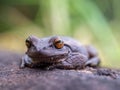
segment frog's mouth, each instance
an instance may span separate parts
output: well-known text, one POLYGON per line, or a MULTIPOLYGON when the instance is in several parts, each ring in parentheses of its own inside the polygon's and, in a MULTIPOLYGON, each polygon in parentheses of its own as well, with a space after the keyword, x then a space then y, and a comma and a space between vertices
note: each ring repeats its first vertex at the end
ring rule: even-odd
POLYGON ((29 55, 30 59, 31 57, 33 61, 37 62, 50 63, 55 63, 60 62, 66 60, 66 59, 68 55, 66 54, 61 54, 63 55, 59 55, 49 56, 45 56, 35 55, 37 56, 33 55, 29 55))

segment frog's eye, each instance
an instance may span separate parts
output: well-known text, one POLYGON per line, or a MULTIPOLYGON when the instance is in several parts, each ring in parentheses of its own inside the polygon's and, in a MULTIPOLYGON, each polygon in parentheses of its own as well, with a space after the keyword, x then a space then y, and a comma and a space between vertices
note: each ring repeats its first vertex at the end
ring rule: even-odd
POLYGON ((25 40, 27 41, 25 42, 27 47, 30 48, 31 46, 31 42, 29 40, 25 40))
POLYGON ((54 43, 54 45, 57 49, 61 49, 64 45, 64 43, 60 38, 56 38, 53 43, 54 43))

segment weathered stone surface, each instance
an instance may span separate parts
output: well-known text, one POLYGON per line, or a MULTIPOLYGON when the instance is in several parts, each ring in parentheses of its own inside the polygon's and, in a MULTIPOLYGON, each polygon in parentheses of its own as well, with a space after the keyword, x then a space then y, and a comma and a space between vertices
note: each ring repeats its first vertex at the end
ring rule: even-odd
POLYGON ((118 76, 117 79, 114 79, 108 76, 102 76, 96 75, 89 71, 83 70, 58 70, 58 69, 47 71, 48 70, 33 69, 27 68, 23 69, 19 69, 19 64, 21 56, 20 54, 12 53, 13 52, 0 51, 0 90, 120 90, 120 81, 119 70, 116 72, 118 72, 118 76))

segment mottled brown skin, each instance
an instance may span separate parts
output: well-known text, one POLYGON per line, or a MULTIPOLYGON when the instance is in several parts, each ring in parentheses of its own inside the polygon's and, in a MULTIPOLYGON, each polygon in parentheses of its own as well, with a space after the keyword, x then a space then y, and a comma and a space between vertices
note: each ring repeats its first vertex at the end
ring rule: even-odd
POLYGON ((95 67, 99 66, 100 60, 98 56, 98 54, 95 48, 91 46, 85 46, 81 44, 77 41, 69 37, 65 37, 53 36, 45 38, 39 38, 35 36, 29 36, 26 40, 26 44, 28 49, 27 49, 26 53, 22 58, 20 68, 24 68, 25 66, 30 67, 37 67, 51 69, 51 68, 68 69, 82 69, 86 67, 86 66, 95 67))

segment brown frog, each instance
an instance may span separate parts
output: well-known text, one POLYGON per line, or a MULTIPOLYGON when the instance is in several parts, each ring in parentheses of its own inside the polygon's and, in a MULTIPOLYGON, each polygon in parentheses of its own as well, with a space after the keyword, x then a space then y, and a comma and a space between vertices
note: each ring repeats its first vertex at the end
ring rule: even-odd
POLYGON ((25 66, 30 67, 37 67, 50 69, 51 68, 68 69, 82 69, 86 67, 87 66, 94 67, 98 67, 100 63, 100 58, 99 60, 98 54, 95 48, 91 46, 85 46, 83 45, 79 42, 69 37, 58 36, 54 36, 43 38, 39 38, 35 36, 29 36, 26 40, 27 51, 23 57, 21 63, 20 68, 24 68, 25 66))

